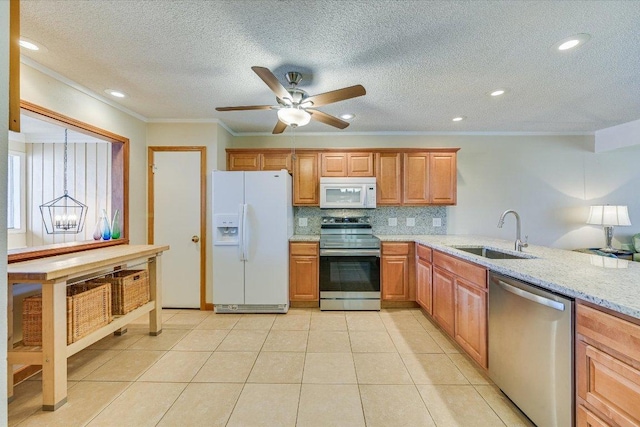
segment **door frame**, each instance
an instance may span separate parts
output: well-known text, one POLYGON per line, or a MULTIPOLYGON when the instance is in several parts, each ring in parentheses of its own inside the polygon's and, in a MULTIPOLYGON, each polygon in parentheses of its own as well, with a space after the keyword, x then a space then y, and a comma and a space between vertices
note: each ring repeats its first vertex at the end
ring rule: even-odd
POLYGON ((155 198, 154 179, 154 156, 156 152, 200 152, 200 242, 201 246, 200 255, 200 310, 206 310, 206 262, 207 258, 206 254, 207 250, 206 227, 206 146, 148 146, 148 167, 147 171, 148 177, 147 225, 147 238, 148 244, 154 244, 154 202, 155 198))

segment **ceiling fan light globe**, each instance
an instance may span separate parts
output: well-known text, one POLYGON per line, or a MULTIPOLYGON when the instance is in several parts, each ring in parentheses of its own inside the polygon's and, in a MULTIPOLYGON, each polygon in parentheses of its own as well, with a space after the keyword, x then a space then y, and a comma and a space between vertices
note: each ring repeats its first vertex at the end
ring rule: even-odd
POLYGON ((278 116, 279 120, 286 124, 290 126, 305 126, 310 122, 311 116, 309 113, 302 109, 294 108, 283 108, 277 111, 278 116))

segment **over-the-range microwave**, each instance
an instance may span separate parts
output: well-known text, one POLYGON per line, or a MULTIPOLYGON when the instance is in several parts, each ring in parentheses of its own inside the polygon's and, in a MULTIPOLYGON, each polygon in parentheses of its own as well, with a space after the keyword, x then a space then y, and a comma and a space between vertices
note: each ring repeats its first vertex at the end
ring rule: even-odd
POLYGON ((376 208, 376 177, 359 178, 345 177, 320 177, 320 208, 350 208, 355 209, 372 208, 376 208))

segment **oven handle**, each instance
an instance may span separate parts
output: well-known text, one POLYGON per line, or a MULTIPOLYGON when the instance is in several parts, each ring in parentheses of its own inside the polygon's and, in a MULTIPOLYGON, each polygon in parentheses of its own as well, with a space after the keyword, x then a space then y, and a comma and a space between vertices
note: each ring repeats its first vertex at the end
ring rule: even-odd
POLYGON ((320 256, 373 256, 380 257, 380 249, 320 249, 320 256))

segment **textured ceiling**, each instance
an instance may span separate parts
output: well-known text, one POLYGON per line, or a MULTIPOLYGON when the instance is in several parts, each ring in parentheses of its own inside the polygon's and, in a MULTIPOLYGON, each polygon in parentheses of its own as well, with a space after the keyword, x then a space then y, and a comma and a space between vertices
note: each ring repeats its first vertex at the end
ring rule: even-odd
POLYGON ((640 1, 290 1, 286 0, 214 1, 72 1, 32 0, 21 2, 21 35, 45 45, 47 52, 37 53, 21 50, 26 57, 102 95, 107 88, 116 88, 130 95, 117 103, 149 119, 219 119, 235 132, 270 132, 276 121, 276 111, 216 112, 214 107, 276 103, 274 95, 249 67, 257 65, 269 68, 285 85, 284 72, 299 71, 305 76, 300 86, 311 95, 361 83, 367 90, 366 96, 318 108, 328 114, 355 113, 357 118, 343 131, 312 121, 302 132, 589 132, 640 118, 640 1), (554 43, 576 33, 590 33, 590 41, 574 51, 560 53, 550 50, 554 43), (507 94, 497 99, 486 94, 496 88, 508 88, 507 94), (467 118, 455 124, 450 119, 461 114, 467 118))

